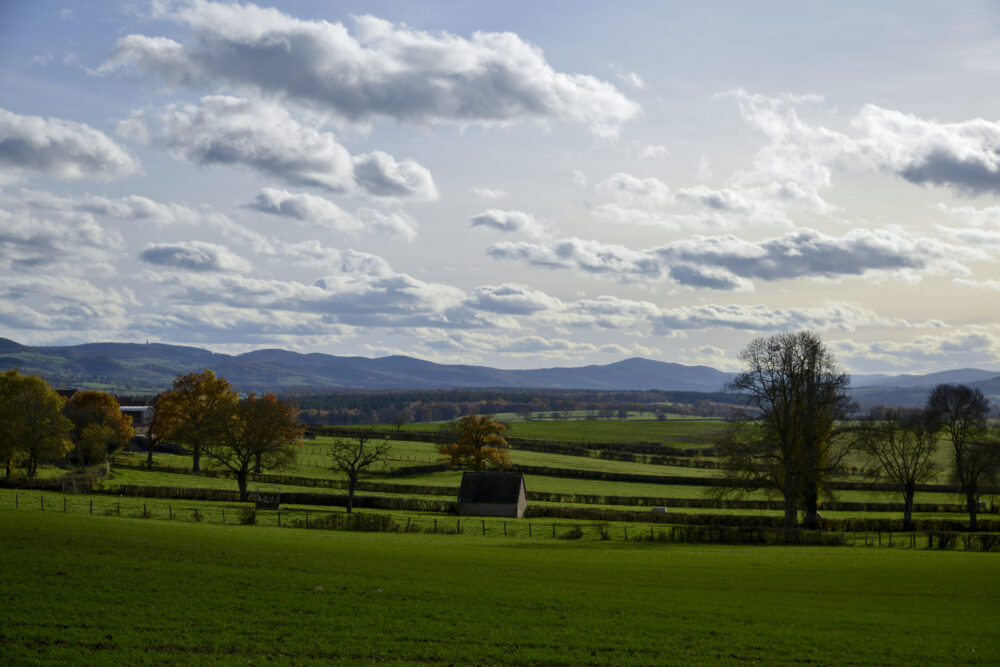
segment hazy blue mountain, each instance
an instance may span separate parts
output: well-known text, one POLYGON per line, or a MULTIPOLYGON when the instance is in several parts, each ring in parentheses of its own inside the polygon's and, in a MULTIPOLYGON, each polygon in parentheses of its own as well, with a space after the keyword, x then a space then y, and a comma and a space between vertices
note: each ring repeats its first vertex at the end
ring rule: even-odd
MULTIPOLYGON (((262 349, 238 355, 219 354, 196 347, 159 344, 99 343, 70 346, 30 347, 0 337, 0 369, 17 368, 22 372, 40 375, 57 387, 104 387, 117 391, 161 391, 179 374, 210 368, 242 391, 349 389, 425 389, 490 387, 540 389, 643 390, 718 392, 732 375, 706 366, 690 366, 638 358, 627 359, 613 364, 521 370, 508 370, 472 365, 445 365, 403 356, 372 358, 314 353, 305 354, 279 349, 262 349)), ((864 404, 920 405, 925 398, 928 388, 943 382, 963 383, 981 387, 988 396, 1000 396, 1000 374, 971 368, 921 375, 865 375, 852 377, 855 397, 864 404)))

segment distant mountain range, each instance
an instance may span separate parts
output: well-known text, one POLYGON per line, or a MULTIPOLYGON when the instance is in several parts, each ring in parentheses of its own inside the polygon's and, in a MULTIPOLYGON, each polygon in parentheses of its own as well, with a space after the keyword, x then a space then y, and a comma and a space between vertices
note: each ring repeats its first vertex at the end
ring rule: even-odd
MULTIPOLYGON (((521 370, 504 370, 484 366, 439 364, 404 356, 373 358, 337 356, 319 353, 304 354, 278 349, 259 350, 237 355, 220 354, 194 347, 161 344, 97 343, 69 346, 30 347, 0 337, 0 369, 18 368, 21 372, 39 375, 58 388, 100 387, 120 393, 164 390, 178 374, 210 368, 242 391, 286 391, 291 390, 497 388, 615 390, 648 390, 720 392, 732 375, 706 366, 690 366, 638 358, 627 359, 613 364, 521 370)), ((918 405, 925 400, 928 388, 943 382, 967 384, 980 387, 988 396, 1000 396, 1000 373, 968 368, 922 375, 853 375, 854 396, 863 403, 918 405)))

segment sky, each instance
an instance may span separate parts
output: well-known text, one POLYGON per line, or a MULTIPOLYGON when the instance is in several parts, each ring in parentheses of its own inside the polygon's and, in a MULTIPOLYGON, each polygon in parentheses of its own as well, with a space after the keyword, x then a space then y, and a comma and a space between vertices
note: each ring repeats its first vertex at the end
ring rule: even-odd
POLYGON ((803 328, 819 333, 842 368, 853 373, 921 373, 964 367, 1000 370, 1000 8, 993 2, 387 2, 65 2, 0 0, 0 335, 33 346, 105 341, 174 343, 233 353, 268 348, 372 357, 401 354, 439 362, 526 368, 604 364, 635 356, 736 371, 739 351, 753 338, 803 328))

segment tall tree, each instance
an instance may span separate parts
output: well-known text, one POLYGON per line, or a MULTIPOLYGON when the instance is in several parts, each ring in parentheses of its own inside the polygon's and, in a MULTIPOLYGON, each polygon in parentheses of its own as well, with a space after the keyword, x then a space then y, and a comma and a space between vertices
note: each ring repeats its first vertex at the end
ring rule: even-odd
POLYGON ((171 390, 160 396, 157 406, 160 417, 160 430, 163 437, 191 447, 193 454, 193 472, 200 472, 200 459, 204 446, 223 443, 226 435, 226 425, 238 400, 237 394, 225 379, 217 377, 213 371, 207 369, 202 372, 179 375, 174 381, 171 390))
POLYGON ((932 482, 940 469, 934 459, 937 449, 937 433, 927 411, 897 408, 876 407, 871 409, 859 427, 857 443, 861 452, 868 460, 872 470, 887 480, 892 487, 904 497, 904 530, 913 529, 912 512, 917 485, 932 482))
POLYGON ((108 393, 97 391, 78 391, 65 403, 64 414, 73 424, 71 439, 74 445, 70 458, 81 467, 105 462, 109 454, 126 446, 134 433, 130 416, 123 413, 117 400, 108 393))
POLYGON ((332 469, 346 474, 348 481, 348 497, 346 507, 348 514, 352 511, 355 493, 360 479, 369 474, 369 470, 375 463, 386 460, 391 450, 388 440, 368 431, 358 431, 350 439, 338 439, 334 441, 332 452, 334 462, 332 469))
POLYGON ((22 376, 15 370, 4 372, 0 378, 0 433, 6 438, 6 444, 2 446, 7 465, 7 475, 10 476, 11 467, 15 462, 22 464, 29 478, 35 478, 39 463, 58 460, 65 456, 70 446, 69 437, 72 425, 62 414, 64 400, 41 378, 28 375, 22 376))
POLYGON ((989 437, 986 420, 990 409, 988 401, 979 389, 973 389, 964 385, 942 384, 935 387, 928 396, 926 409, 935 425, 940 428, 949 436, 952 446, 952 476, 966 502, 969 519, 969 531, 976 531, 979 498, 986 492, 1000 465, 1000 444, 989 437))
POLYGON ((438 451, 444 457, 449 467, 468 467, 476 471, 481 471, 487 468, 506 469, 511 465, 506 441, 502 434, 507 430, 505 425, 494 420, 492 415, 467 415, 458 421, 459 438, 455 443, 443 445, 438 451))
POLYGON ((304 429, 296 420, 297 408, 293 405, 282 401, 273 394, 269 393, 258 397, 253 394, 231 406, 223 427, 222 439, 203 443, 203 452, 212 462, 235 472, 241 501, 248 500, 248 479, 252 470, 279 469, 293 464, 296 459, 304 429))
POLYGON ((798 524, 798 508, 804 509, 806 527, 816 526, 819 499, 827 477, 838 469, 849 450, 848 441, 836 437, 836 423, 847 415, 853 404, 847 394, 850 379, 837 368, 832 357, 815 333, 803 331, 756 338, 741 351, 740 359, 745 369, 730 382, 730 389, 739 393, 753 410, 719 447, 722 469, 734 486, 720 490, 736 492, 764 488, 781 494, 784 498, 785 526, 790 529, 798 524))

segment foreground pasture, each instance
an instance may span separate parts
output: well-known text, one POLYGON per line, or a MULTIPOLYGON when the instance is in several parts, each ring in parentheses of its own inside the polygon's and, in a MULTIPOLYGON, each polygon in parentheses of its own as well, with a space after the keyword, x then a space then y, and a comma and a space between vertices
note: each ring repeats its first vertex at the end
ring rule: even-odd
POLYGON ((622 542, 497 540, 421 534, 365 534, 171 522, 6 510, 0 512, 0 645, 8 664, 293 663, 386 663, 659 664, 760 661, 770 663, 864 664, 963 663, 997 664, 1000 659, 1000 571, 996 554, 835 548, 693 546, 622 542))

